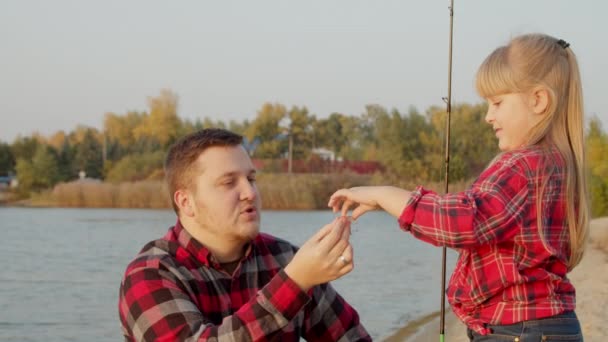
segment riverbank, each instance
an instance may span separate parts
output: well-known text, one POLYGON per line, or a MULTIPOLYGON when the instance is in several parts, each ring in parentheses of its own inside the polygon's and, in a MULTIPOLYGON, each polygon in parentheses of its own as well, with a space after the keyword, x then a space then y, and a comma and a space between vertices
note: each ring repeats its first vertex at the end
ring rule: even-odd
MULTIPOLYGON (((582 261, 568 276, 577 290, 577 307, 576 311, 582 326, 585 342, 597 342, 604 341, 608 335, 608 326, 605 325, 605 321, 608 316, 608 279, 608 216, 592 220, 590 230, 590 244, 582 261)), ((439 340, 439 313, 434 313, 408 324, 383 341, 387 342, 434 341, 439 340)), ((446 316, 445 327, 445 340, 451 342, 468 342, 465 326, 449 311, 446 316)))
MULTIPOLYGON (((149 180, 133 182, 114 183, 88 179, 57 184, 54 188, 31 194, 29 198, 5 202, 6 205, 15 206, 38 207, 80 208, 132 208, 171 209, 170 197, 163 181, 159 180, 149 180)), ((352 173, 330 174, 297 174, 275 173, 261 173, 257 176, 256 183, 262 199, 262 208, 272 210, 327 210, 327 201, 333 192, 340 188, 364 185, 379 185, 392 184, 405 188, 413 188, 417 183, 400 183, 395 180, 391 180, 385 174, 361 175, 352 173)), ((451 186, 455 192, 465 187, 466 182, 456 182, 451 186)), ((427 188, 436 189, 441 188, 441 183, 429 183, 427 188)))

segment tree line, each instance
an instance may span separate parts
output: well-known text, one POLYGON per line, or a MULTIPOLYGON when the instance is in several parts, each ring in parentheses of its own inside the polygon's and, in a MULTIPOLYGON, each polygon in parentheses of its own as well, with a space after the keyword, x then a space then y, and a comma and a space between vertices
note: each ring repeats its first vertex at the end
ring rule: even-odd
MULTIPOLYGON (((105 113, 102 129, 80 126, 68 133, 60 131, 48 137, 37 134, 17 138, 11 143, 0 142, 0 175, 16 175, 19 181, 18 193, 24 198, 33 192, 51 188, 59 183, 73 181, 82 171, 88 177, 115 183, 161 179, 164 156, 169 146, 181 136, 200 129, 212 127, 226 128, 246 137, 246 147, 254 159, 278 159, 286 157, 289 147, 287 136, 291 135, 293 146, 292 156, 296 160, 310 160, 314 158, 313 149, 322 147, 332 151, 342 160, 380 162, 386 171, 382 176, 390 184, 403 179, 422 182, 437 182, 443 178, 444 156, 445 108, 432 106, 422 113, 412 106, 405 113, 395 109, 390 110, 376 104, 366 106, 362 114, 331 113, 328 117, 318 118, 304 106, 287 107, 279 103, 264 103, 253 118, 241 122, 214 120, 207 117, 191 121, 178 116, 179 96, 170 90, 162 90, 159 95, 148 98, 148 111, 130 111, 123 114, 105 113)), ((491 128, 484 120, 487 107, 486 103, 472 104, 463 103, 452 106, 450 166, 450 180, 457 181, 470 180, 479 174, 497 152, 497 143, 491 128)), ((608 154, 608 135, 603 131, 600 120, 595 117, 589 120, 586 133, 591 188, 594 215, 608 215, 608 163, 604 162, 608 154)))

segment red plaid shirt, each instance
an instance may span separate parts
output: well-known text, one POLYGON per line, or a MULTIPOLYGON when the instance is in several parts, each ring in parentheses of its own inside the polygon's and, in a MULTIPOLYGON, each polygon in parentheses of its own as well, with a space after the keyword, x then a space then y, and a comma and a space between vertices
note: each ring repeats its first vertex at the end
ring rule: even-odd
POLYGON ((148 243, 134 260, 128 265, 120 288, 119 313, 126 341, 174 341, 178 340, 197 341, 298 341, 300 337, 315 341, 371 341, 370 337, 359 321, 358 313, 328 284, 316 286, 307 293, 303 292, 282 270, 292 258, 297 249, 287 242, 265 234, 259 234, 250 245, 246 254, 232 276, 225 272, 206 248, 193 238, 178 222, 163 238, 148 243))
POLYGON ((504 153, 484 171, 469 189, 460 193, 447 194, 442 196, 419 187, 412 193, 412 197, 399 219, 400 226, 418 238, 431 244, 459 249, 460 255, 447 290, 447 297, 455 314, 470 328, 481 334, 489 334, 486 324, 511 324, 523 321, 548 317, 575 309, 575 289, 566 276, 569 253, 569 236, 565 208, 565 162, 555 148, 530 147, 525 149, 504 153), (548 181, 542 197, 544 244, 538 232, 536 204, 539 200, 536 190, 548 176, 548 181))

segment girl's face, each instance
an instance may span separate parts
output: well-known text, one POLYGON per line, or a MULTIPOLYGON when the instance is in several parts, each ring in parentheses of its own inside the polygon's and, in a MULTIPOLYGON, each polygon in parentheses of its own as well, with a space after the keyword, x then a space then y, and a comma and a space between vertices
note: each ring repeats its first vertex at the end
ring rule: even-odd
POLYGON ((492 126, 498 139, 498 146, 501 151, 510 151, 521 147, 526 143, 531 128, 534 127, 539 120, 539 115, 535 115, 534 110, 534 97, 525 93, 508 93, 487 98, 488 104, 488 111, 485 117, 486 122, 492 126))

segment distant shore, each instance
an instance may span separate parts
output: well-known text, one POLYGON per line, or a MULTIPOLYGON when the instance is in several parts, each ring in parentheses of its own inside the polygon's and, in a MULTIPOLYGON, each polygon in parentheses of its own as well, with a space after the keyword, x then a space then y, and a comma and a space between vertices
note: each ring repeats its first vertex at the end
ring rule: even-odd
MULTIPOLYGON (((108 208, 167 209, 171 208, 170 198, 164 182, 160 180, 148 180, 132 182, 113 183, 90 179, 85 179, 64 183, 59 183, 53 188, 34 193, 28 199, 13 200, 7 199, 4 204, 10 206, 73 208, 108 208)), ((388 183, 383 174, 365 175, 350 173, 318 174, 308 174, 262 173, 258 175, 256 183, 262 200, 262 208, 272 210, 327 210, 327 201, 333 192, 341 188, 363 185, 379 185, 388 183)), ((465 181, 453 183, 452 188, 456 191, 465 187, 465 181)), ((413 183, 396 184, 405 188, 412 188, 417 184, 413 183)), ((440 188, 441 183, 427 183, 430 189, 440 188)))
MULTIPOLYGON (((608 315, 608 259, 608 216, 592 220, 589 246, 582 261, 568 276, 576 288, 577 298, 577 307, 576 312, 582 326, 585 342, 598 342, 605 341, 608 334, 608 326, 604 323, 608 315)), ((439 313, 435 312, 409 323, 389 337, 383 340, 387 342, 434 341, 439 340, 439 313)), ((465 326, 448 310, 445 320, 445 340, 449 342, 468 342, 465 326)))

